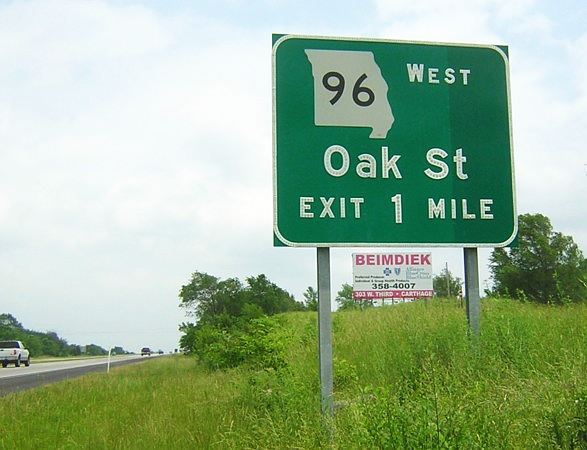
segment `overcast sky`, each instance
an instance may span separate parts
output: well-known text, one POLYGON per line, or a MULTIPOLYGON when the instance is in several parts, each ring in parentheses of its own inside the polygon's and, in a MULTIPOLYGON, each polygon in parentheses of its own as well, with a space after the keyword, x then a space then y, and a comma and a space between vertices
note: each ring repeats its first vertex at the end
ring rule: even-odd
MULTIPOLYGON (((412 1, 247 1, 241 0, 179 1, 0 1, 0 312, 12 313, 26 328, 55 332, 75 344, 120 345, 135 352, 145 345, 167 351, 178 347, 178 326, 185 318, 177 294, 195 270, 226 278, 262 274, 300 299, 307 286, 316 285, 315 249, 273 248, 272 215, 271 33, 282 33, 509 45, 518 213, 541 213, 550 217, 556 230, 572 236, 585 253, 587 246, 587 5, 585 1, 480 0, 412 1)), ((351 253, 357 249, 334 249, 331 254, 333 292, 352 279, 351 253)), ((462 249, 436 249, 432 251, 435 274, 448 263, 451 271, 463 278, 462 249)), ((489 249, 480 250, 481 289, 487 286, 489 249)))

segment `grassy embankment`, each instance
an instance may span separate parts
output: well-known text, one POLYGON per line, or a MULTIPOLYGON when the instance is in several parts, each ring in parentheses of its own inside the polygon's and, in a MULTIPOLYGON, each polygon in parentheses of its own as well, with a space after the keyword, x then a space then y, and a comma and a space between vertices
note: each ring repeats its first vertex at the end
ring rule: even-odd
POLYGON ((281 316, 281 337, 286 344, 288 367, 282 370, 254 372, 243 368, 221 372, 209 372, 188 357, 165 358, 79 379, 7 396, 0 402, 0 448, 143 448, 342 448, 587 448, 587 305, 544 307, 499 300, 483 301, 481 337, 475 342, 467 337, 464 311, 452 302, 440 301, 334 314, 334 333, 336 417, 327 427, 320 419, 316 347, 317 338, 315 313, 298 313, 281 316), (333 429, 331 441, 327 429, 333 429))

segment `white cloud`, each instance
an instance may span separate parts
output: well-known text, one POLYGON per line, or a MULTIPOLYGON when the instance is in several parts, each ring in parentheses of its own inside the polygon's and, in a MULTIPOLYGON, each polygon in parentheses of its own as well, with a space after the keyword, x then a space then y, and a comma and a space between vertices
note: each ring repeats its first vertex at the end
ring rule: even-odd
MULTIPOLYGON (((5 307, 27 326, 68 331, 70 341, 83 343, 82 337, 107 345, 101 333, 108 331, 136 348, 145 345, 143 330, 173 330, 159 338, 174 349, 182 313, 177 307, 177 292, 193 270, 202 270, 222 277, 264 274, 300 298, 307 285, 315 285, 315 250, 272 248, 270 27, 274 26, 260 6, 255 27, 226 20, 219 9, 214 18, 198 15, 195 8, 165 14, 136 2, 131 5, 53 0, 8 3, 0 8, 0 183, 0 291, 5 307), (79 315, 79 327, 72 327, 61 318, 79 315), (84 329, 97 333, 82 335, 84 329)), ((556 228, 575 236, 585 250, 587 239, 584 223, 586 190, 584 142, 587 116, 587 35, 574 38, 554 32, 561 26, 531 1, 457 1, 441 2, 376 2, 376 13, 365 10, 363 21, 384 38, 510 44, 515 149, 520 212, 543 212, 550 216, 556 228)), ((320 34, 329 29, 352 30, 360 27, 356 18, 333 14, 316 19, 320 29, 301 21, 287 28, 320 34)), ((332 256, 333 292, 350 279, 350 249, 335 249, 332 256)), ((435 271, 440 271, 446 262, 462 278, 462 250, 434 250, 435 271)), ((300 5, 272 4, 272 14, 282 11, 281 23, 300 5)), ((482 250, 482 264, 487 261, 488 250, 482 250)), ((487 267, 481 267, 482 277, 487 278, 487 267)))
POLYGON ((377 12, 383 22, 387 24, 382 35, 387 38, 406 40, 473 43, 482 44, 504 44, 500 31, 507 27, 515 29, 519 32, 538 29, 545 30, 549 28, 549 21, 543 16, 532 12, 534 0, 509 1, 505 0, 452 0, 440 2, 432 0, 418 0, 407 2, 376 0, 377 12))
MULTIPOLYGON (((271 128, 269 40, 257 32, 232 29, 206 18, 160 17, 142 7, 113 7, 103 3, 40 2, 13 5, 0 11, 3 44, 0 48, 0 64, 11 69, 0 76, 0 81, 12 87, 0 95, 0 138, 3 150, 0 167, 0 236, 10 236, 11 246, 3 246, 3 273, 12 277, 11 283, 3 283, 7 307, 28 326, 40 323, 57 324, 83 303, 88 314, 86 329, 92 329, 91 320, 101 321, 105 329, 117 333, 123 325, 103 314, 121 304, 134 311, 133 318, 144 326, 166 318, 162 325, 172 330, 172 341, 177 338, 176 327, 183 313, 177 308, 177 292, 192 270, 221 271, 243 261, 238 249, 260 239, 271 246, 271 128), (44 302, 54 305, 43 320, 34 320, 44 302), (32 287, 29 279, 39 280, 32 287)), ((137 347, 141 337, 131 330, 126 338, 137 347)), ((61 325, 64 334, 72 328, 61 325)), ((241 270, 240 276, 252 275, 241 270)))
POLYGON ((375 3, 379 14, 386 20, 391 20, 396 17, 408 15, 419 16, 443 14, 448 14, 458 11, 469 11, 493 13, 502 18, 510 18, 520 16, 527 13, 531 7, 535 4, 535 0, 446 0, 442 2, 438 2, 434 0, 414 0, 410 2, 404 2, 395 0, 376 0, 375 3))
POLYGON ((582 47, 582 39, 575 40, 569 38, 556 40, 555 49, 546 54, 540 51, 540 41, 532 52, 515 51, 512 57, 512 89, 516 166, 519 205, 521 212, 540 212, 549 216, 558 230, 572 235, 582 248, 587 248, 587 231, 582 224, 587 209, 583 200, 587 194, 587 178, 584 173, 585 153, 583 145, 587 128, 587 105, 584 85, 587 79, 581 79, 581 65, 586 60, 587 47, 582 47))

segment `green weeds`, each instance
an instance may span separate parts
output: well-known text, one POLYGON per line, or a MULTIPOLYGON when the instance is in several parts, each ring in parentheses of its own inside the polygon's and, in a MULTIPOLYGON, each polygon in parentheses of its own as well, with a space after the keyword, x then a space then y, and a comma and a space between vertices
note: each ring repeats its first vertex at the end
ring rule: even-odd
POLYGON ((468 337, 464 310, 455 303, 441 300, 335 314, 334 329, 335 417, 331 421, 321 417, 317 357, 316 312, 288 313, 246 331, 237 347, 239 360, 258 361, 229 369, 212 371, 193 357, 169 357, 119 369, 4 397, 0 407, 0 448, 180 449, 184 448, 257 449, 295 448, 374 449, 416 448, 455 449, 587 448, 587 304, 552 307, 494 299, 482 301, 481 334, 475 341, 468 337))

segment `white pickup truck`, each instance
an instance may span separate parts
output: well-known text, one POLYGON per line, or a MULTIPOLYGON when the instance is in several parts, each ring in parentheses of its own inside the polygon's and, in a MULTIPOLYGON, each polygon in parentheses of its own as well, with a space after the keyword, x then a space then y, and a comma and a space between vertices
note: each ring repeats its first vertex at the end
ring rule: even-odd
POLYGON ((22 343, 21 341, 9 340, 11 341, 0 341, 0 361, 3 367, 7 367, 8 363, 13 363, 15 367, 19 367, 22 362, 27 368, 30 364, 30 356, 29 352, 22 343))

